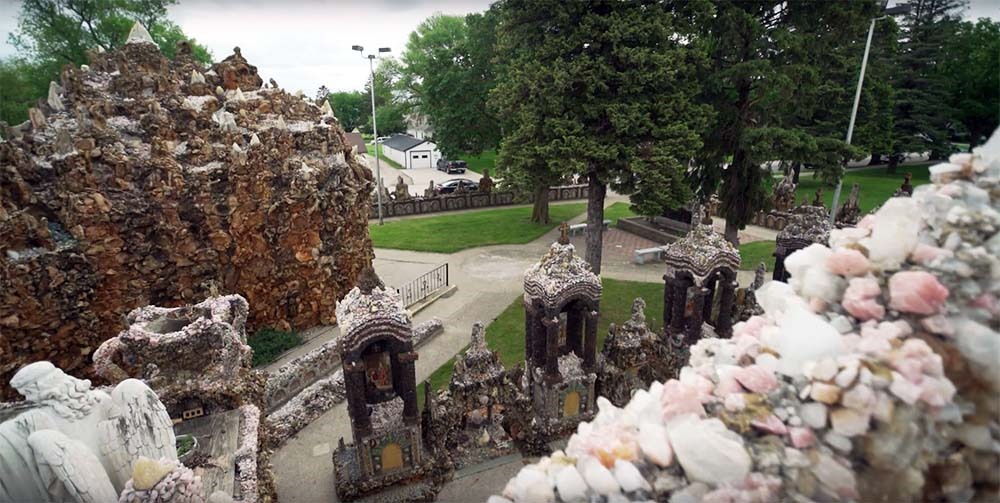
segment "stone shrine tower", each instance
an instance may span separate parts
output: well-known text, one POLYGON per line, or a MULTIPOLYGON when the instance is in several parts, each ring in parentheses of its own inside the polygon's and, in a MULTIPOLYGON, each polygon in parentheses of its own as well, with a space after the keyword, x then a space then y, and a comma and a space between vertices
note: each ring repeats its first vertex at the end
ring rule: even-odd
POLYGON ((423 461, 420 421, 417 404, 414 363, 418 356, 413 349, 411 320, 395 290, 385 287, 369 266, 362 274, 359 284, 337 305, 337 317, 342 329, 338 344, 343 365, 346 393, 354 443, 345 447, 342 440, 334 455, 338 494, 343 497, 365 493, 416 475, 423 461))
POLYGON ((795 209, 785 228, 780 231, 776 237, 775 259, 772 280, 787 282, 789 276, 784 266, 784 261, 789 255, 814 243, 826 244, 829 240, 830 228, 829 215, 824 207, 818 206, 803 205, 795 209))
POLYGON ((568 226, 564 222, 561 226, 561 237, 537 263, 526 271, 524 282, 526 381, 535 415, 540 421, 544 433, 554 433, 566 427, 571 427, 594 412, 596 345, 601 289, 601 283, 585 261, 574 255, 574 246, 568 242, 568 226))
POLYGON ((735 292, 737 288, 736 271, 740 264, 739 254, 735 247, 712 228, 710 218, 702 218, 700 210, 695 216, 692 227, 687 236, 667 246, 664 254, 667 270, 665 276, 663 319, 666 333, 685 340, 688 345, 693 344, 702 337, 703 322, 713 326, 719 337, 729 337, 732 333, 732 320, 735 292), (712 316, 718 296, 718 312, 712 316))

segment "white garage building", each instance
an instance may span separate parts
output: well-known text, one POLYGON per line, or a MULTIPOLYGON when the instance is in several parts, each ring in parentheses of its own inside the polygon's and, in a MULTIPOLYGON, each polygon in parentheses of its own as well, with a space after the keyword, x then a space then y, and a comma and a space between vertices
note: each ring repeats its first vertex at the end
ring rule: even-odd
POLYGON ((441 155, 435 144, 429 141, 402 134, 396 134, 382 142, 382 154, 407 169, 428 168, 434 168, 441 155))

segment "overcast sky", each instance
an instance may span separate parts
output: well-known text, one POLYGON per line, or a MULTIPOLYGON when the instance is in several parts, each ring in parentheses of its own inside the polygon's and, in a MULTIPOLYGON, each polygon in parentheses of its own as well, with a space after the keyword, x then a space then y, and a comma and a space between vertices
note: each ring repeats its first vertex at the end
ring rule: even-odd
MULTIPOLYGON (((181 26, 184 32, 209 48, 217 60, 230 55, 234 46, 239 46, 250 63, 256 66, 264 79, 273 78, 288 91, 302 90, 312 96, 321 84, 333 90, 362 89, 368 74, 368 62, 358 53, 351 50, 351 45, 363 45, 366 50, 389 46, 396 57, 402 51, 409 35, 421 21, 436 12, 460 15, 487 10, 490 0, 181 0, 179 4, 170 8, 169 17, 181 26)), ((0 58, 13 54, 13 48, 7 42, 7 34, 16 27, 16 18, 20 5, 20 0, 0 0, 0 58)), ((1000 17, 1000 0, 971 0, 966 18, 1000 17)))

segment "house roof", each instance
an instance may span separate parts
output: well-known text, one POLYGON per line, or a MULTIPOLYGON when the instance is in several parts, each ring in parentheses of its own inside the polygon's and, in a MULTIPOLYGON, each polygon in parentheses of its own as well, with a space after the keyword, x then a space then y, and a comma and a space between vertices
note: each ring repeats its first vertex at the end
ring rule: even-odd
POLYGON ((416 146, 426 142, 426 140, 418 139, 408 135, 398 134, 390 137, 382 142, 382 145, 401 152, 409 150, 416 146))
POLYGON ((350 133, 345 133, 349 144, 357 147, 359 153, 367 153, 367 146, 361 134, 352 132, 350 133))

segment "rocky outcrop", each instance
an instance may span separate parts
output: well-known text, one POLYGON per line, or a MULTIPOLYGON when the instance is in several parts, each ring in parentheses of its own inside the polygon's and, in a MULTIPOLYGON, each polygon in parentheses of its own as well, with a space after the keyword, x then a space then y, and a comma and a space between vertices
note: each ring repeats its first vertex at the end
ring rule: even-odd
MULTIPOLYGON (((350 289, 362 267, 373 257, 366 225, 372 187, 371 175, 355 157, 335 116, 314 104, 271 86, 260 89, 261 79, 238 52, 207 71, 181 49, 174 62, 162 57, 155 45, 138 38, 115 51, 93 55, 91 65, 66 69, 46 102, 31 110, 32 122, 0 144, 0 376, 5 384, 14 370, 31 361, 49 359, 72 374, 94 378, 89 358, 98 345, 124 328, 124 315, 138 306, 193 304, 210 295, 237 293, 251 305, 248 331, 264 326, 297 329, 335 321, 334 303, 350 289)), ((0 396, 14 396, 5 385, 0 396)))

